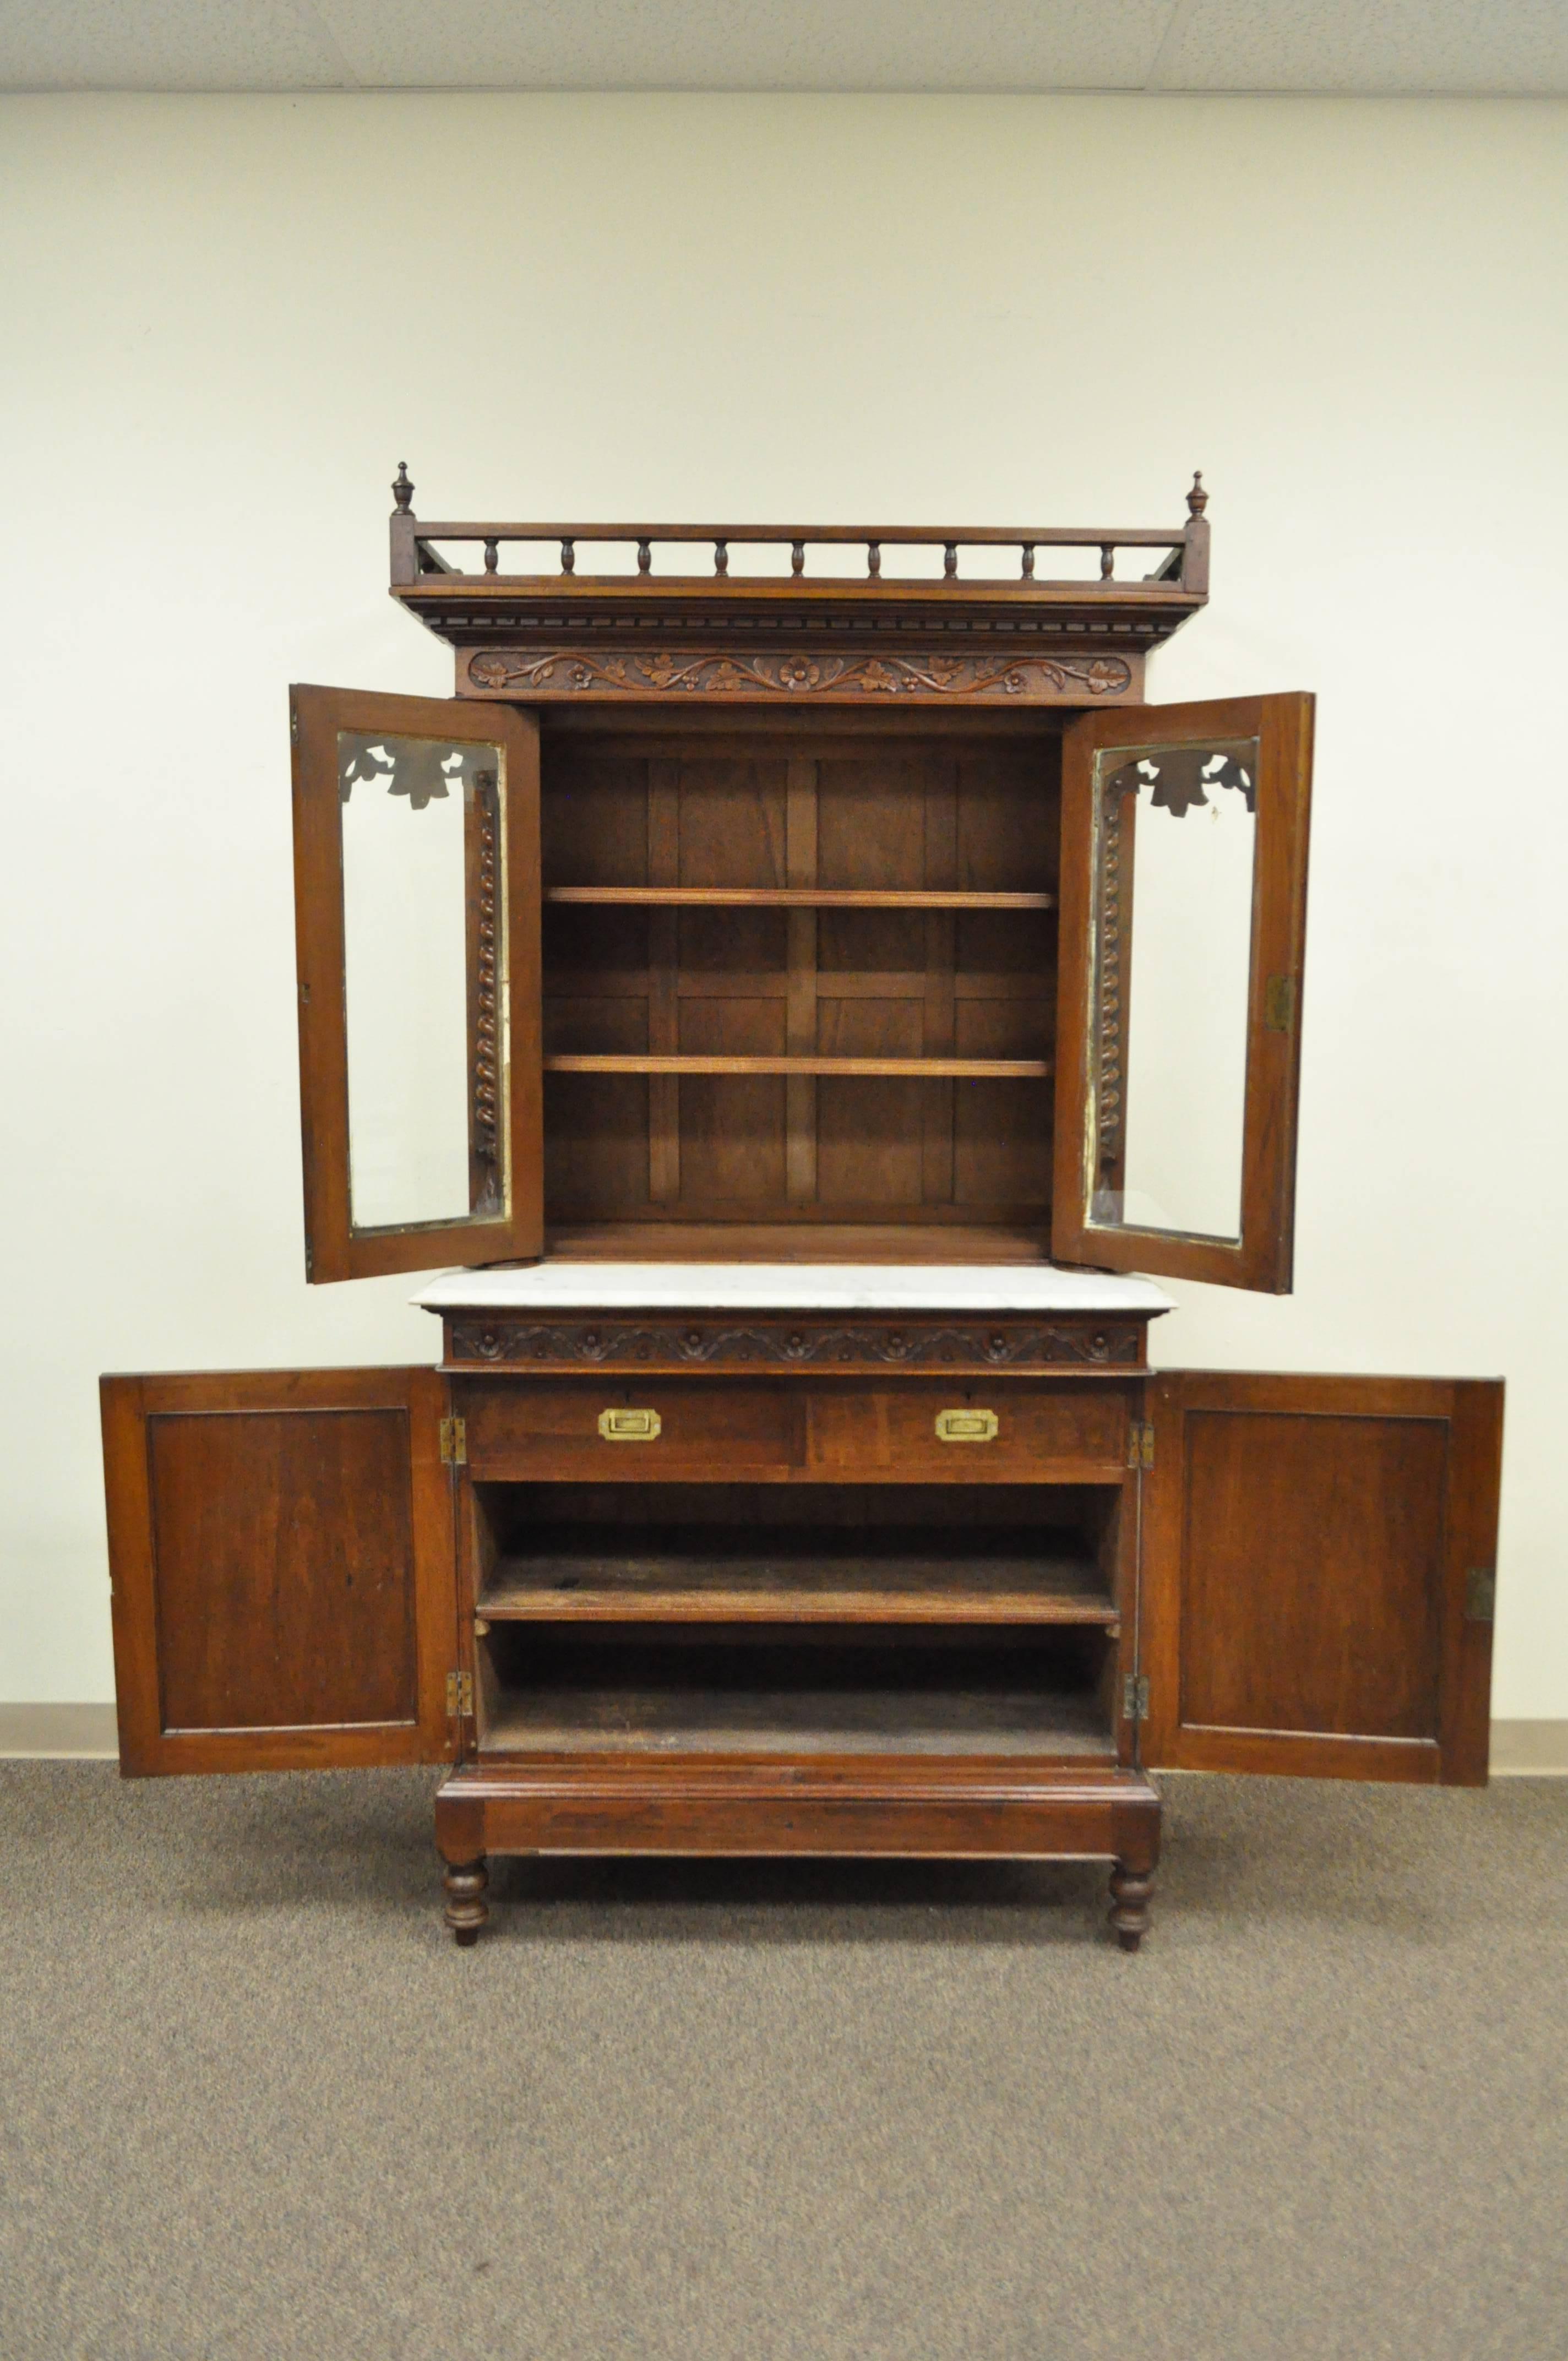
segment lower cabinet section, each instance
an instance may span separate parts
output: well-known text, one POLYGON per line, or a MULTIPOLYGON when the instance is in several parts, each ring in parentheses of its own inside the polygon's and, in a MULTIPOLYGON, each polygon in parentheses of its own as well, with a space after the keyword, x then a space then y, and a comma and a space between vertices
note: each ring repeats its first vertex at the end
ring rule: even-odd
POLYGON ((1148 1767, 1474 1783, 1485 1780, 1503 1391, 1486 1381, 1185 1373, 710 1377, 498 1375, 414 1369, 115 1378, 103 1389, 122 1768, 128 1773, 447 1763, 436 1817, 453 1932, 469 1942, 485 1918, 485 1858, 490 1851, 1099 1857, 1112 1862, 1114 1930, 1132 1948, 1146 1927, 1160 1820, 1148 1767))
MULTIPOLYGON (((953 1464, 943 1457, 925 1480, 825 1483, 470 1481, 466 1490, 467 1578, 474 1586, 475 1762, 443 1786, 437 1814, 453 1932, 472 1941, 485 1916, 482 1857, 495 1851, 1100 1856, 1119 1863, 1118 1935, 1131 1948, 1142 1936, 1158 1839, 1158 1798, 1130 1764, 1133 1729, 1121 1711, 1135 1534, 1125 1469, 1102 1463, 1102 1483, 935 1481, 953 1464)), ((856 1466, 889 1465, 888 1439, 931 1425, 923 1390, 890 1422, 869 1398, 856 1466)), ((1099 1400, 1059 1422, 1073 1435, 1108 1431, 1099 1400)), ((1015 1443, 1009 1471, 1031 1461, 1015 1443)))

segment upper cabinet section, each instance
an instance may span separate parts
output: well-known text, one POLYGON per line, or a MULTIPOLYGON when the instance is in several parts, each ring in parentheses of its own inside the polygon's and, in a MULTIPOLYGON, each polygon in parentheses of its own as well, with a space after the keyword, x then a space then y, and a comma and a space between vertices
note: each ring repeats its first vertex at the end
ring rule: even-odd
POLYGON ((707 707, 1092 706, 1140 701, 1146 655, 1207 600, 1209 549, 1205 492, 1195 478, 1185 522, 1174 528, 932 528, 425 522, 412 513, 412 486, 400 467, 391 527, 391 594, 455 649, 458 697, 569 705, 621 700, 707 707))
POLYGON ((543 1246, 539 1014, 539 774, 537 722, 506 709, 309 686, 292 690, 297 929, 308 1276, 318 1280, 536 1255, 543 1246))
POLYGON ((1059 1259, 1282 1292, 1290 1289, 1300 1002, 1312 739, 1312 698, 1285 695, 1085 716, 1064 739, 1053 1249, 1059 1259))

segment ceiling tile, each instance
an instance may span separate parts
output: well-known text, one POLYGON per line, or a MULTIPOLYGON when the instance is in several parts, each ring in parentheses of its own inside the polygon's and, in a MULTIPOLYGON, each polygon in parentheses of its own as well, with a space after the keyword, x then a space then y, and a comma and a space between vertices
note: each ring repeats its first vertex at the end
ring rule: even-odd
POLYGON ((7 0, 0 12, 0 88, 15 90, 285 91, 331 88, 885 91, 1262 91, 1568 94, 1568 0, 7 0))
POLYGON ((307 0, 8 0, 0 13, 0 87, 15 91, 117 90, 166 91, 300 90, 342 87, 349 78, 329 35, 307 0))
POLYGON ((1181 0, 1149 85, 1158 90, 1568 94, 1568 8, 1563 0, 1293 0, 1288 7, 1250 0, 1181 0))
POLYGON ((371 86, 849 91, 1136 89, 1143 85, 1171 19, 1174 0, 531 0, 510 6, 479 0, 316 0, 317 8, 362 82, 371 86))

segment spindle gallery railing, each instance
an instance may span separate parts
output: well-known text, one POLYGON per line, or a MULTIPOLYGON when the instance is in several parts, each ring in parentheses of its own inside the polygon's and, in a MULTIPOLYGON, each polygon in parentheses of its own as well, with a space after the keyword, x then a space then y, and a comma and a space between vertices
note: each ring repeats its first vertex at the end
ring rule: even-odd
MULTIPOLYGON (((959 552, 1013 549, 1019 553, 1019 581, 1047 589, 1056 586, 1036 573, 1036 552, 1055 549, 1098 550, 1100 585, 1114 583, 1117 550, 1164 550, 1166 557, 1142 580, 1201 594, 1206 591, 1208 565, 1207 494, 1198 473, 1187 496, 1188 522, 1180 528, 978 528, 510 522, 423 522, 411 508, 414 487, 400 461, 393 489, 391 578, 395 587, 438 576, 512 584, 594 579, 632 588, 657 580, 663 588, 728 581, 731 546, 789 548, 792 580, 821 582, 840 592, 857 588, 856 577, 806 573, 806 552, 815 547, 863 547, 866 556, 864 585, 935 588, 926 577, 883 576, 883 554, 885 549, 941 549, 944 583, 959 583, 959 552), (577 544, 635 545, 635 569, 595 577, 576 577, 577 544), (509 544, 559 544, 560 566, 555 575, 502 573, 501 552, 509 544), (653 574, 654 549, 710 547, 712 574, 653 574), (477 545, 482 551, 482 572, 453 564, 435 544, 477 545)), ((1092 594, 1094 582, 1068 577, 1061 587, 1092 594)), ((747 588, 770 577, 745 577, 747 588)), ((993 575, 967 578, 994 584, 993 575)))

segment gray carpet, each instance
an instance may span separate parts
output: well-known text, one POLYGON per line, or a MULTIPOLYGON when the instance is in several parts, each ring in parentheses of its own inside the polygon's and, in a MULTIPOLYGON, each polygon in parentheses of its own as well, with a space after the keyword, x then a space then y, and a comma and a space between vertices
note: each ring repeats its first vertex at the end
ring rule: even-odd
POLYGON ((395 1773, 121 1785, 107 1764, 0 1764, 0 2004, 3 2007, 0 2347, 5 2361, 403 2361, 403 2356, 534 2361, 1080 2361, 1562 2360, 1568 2348, 1568 1781, 1513 1781, 1471 1795, 1231 1780, 1173 1780, 1154 1935, 1136 1959, 1102 1941, 1099 1870, 645 1864, 499 1869, 497 1923, 476 1951, 458 1953, 435 1921, 427 1775, 395 1773))

